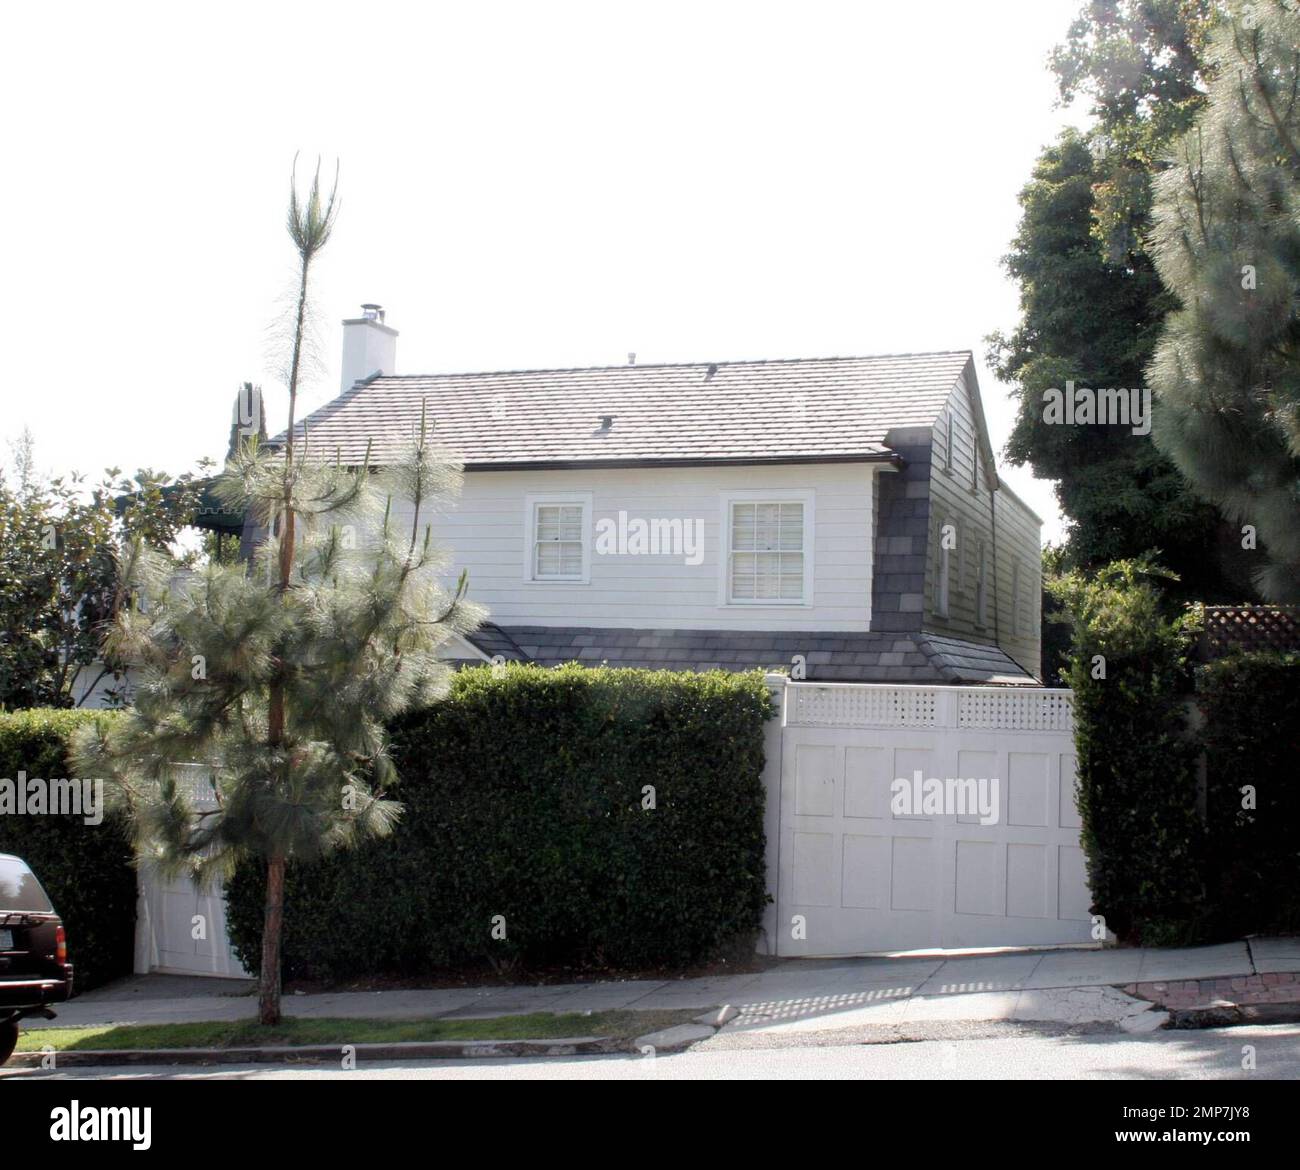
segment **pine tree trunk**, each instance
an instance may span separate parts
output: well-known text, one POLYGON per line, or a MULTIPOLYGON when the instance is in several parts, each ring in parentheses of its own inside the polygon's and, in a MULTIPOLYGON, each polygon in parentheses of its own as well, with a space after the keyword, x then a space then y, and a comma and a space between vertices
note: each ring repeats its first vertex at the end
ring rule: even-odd
POLYGON ((266 889, 259 998, 259 1018, 262 1025, 275 1025, 281 1021, 281 941, 283 922, 284 901, 285 857, 273 856, 267 859, 266 889))
MULTIPOLYGON (((295 550, 295 516, 293 508, 293 490, 294 429, 297 389, 304 333, 310 256, 302 255, 291 367, 288 384, 289 398, 288 423, 284 461, 284 491, 278 569, 281 594, 290 588, 295 550)), ((283 856, 273 855, 267 858, 267 876, 259 999, 259 1014, 262 1025, 275 1025, 281 1020, 281 942, 283 919, 285 860, 283 856)), ((282 680, 275 680, 269 688, 268 741, 271 748, 278 748, 283 741, 287 722, 287 709, 285 688, 282 680)))

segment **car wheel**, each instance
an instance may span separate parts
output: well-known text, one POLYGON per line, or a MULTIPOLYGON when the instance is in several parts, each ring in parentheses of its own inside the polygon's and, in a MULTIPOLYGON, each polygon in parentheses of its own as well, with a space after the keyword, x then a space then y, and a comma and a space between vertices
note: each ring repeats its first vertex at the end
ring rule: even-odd
POLYGON ((19 1025, 16 1019, 0 1022, 0 1065, 4 1064, 13 1052, 16 1046, 19 1034, 19 1025))

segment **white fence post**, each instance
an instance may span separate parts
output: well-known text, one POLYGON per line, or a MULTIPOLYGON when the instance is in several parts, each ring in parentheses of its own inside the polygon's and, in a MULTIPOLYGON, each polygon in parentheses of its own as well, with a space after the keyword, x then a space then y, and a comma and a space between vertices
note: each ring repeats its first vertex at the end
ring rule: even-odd
POLYGON ((761 931, 757 944, 757 953, 771 955, 777 954, 777 887, 779 871, 780 827, 780 794, 783 763, 783 741, 789 680, 785 674, 768 673, 764 679, 776 713, 766 723, 764 729, 764 756, 763 783, 764 787, 765 887, 772 900, 763 910, 761 931))

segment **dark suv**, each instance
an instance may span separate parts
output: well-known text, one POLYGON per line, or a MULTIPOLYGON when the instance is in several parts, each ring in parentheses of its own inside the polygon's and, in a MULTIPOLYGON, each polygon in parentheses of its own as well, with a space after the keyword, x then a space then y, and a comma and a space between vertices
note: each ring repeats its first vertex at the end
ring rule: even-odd
POLYGON ((68 1000, 73 988, 73 968, 67 961, 65 930, 48 897, 30 868, 18 857, 0 853, 0 1065, 9 1058, 17 1042, 20 1018, 36 1015, 54 1018, 50 1005, 68 1000))

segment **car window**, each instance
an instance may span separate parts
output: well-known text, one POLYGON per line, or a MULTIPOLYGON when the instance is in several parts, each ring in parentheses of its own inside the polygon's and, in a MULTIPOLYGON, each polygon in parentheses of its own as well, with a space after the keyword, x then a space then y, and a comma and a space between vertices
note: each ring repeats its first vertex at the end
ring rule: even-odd
POLYGON ((12 858, 0 858, 0 913, 16 911, 52 912, 52 904, 36 877, 23 862, 12 858))

